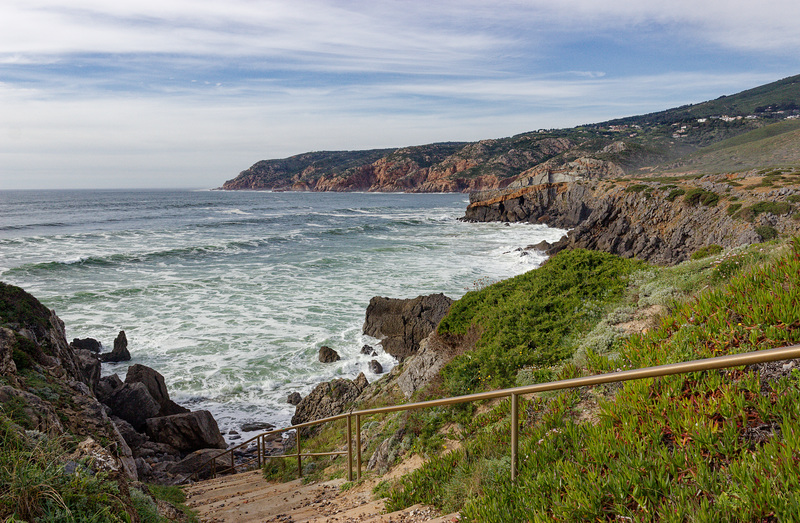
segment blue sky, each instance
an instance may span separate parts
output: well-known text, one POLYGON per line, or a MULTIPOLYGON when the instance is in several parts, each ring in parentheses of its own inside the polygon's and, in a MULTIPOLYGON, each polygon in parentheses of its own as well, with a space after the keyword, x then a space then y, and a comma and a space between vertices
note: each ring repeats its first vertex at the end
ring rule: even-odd
POLYGON ((800 73, 800 1, 631 0, 429 1, 109 0, 4 0, 0 5, 0 189, 40 188, 217 187, 257 161, 315 150, 362 149, 502 137, 540 128, 567 127, 708 100, 800 73))

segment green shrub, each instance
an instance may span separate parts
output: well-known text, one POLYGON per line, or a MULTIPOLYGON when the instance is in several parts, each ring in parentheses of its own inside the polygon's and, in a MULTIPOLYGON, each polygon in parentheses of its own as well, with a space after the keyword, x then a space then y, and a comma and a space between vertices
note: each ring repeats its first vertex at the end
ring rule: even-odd
POLYGON ((681 188, 677 188, 670 191, 670 192, 665 198, 665 200, 672 202, 673 201, 679 196, 683 195, 686 191, 685 190, 681 188))
POLYGON ((720 245, 712 244, 701 248, 694 252, 691 256, 691 260, 698 260, 704 258, 721 253, 723 249, 720 245))
POLYGON ((644 184, 637 184, 633 185, 629 185, 624 191, 629 192, 636 193, 641 192, 649 188, 649 186, 644 184))
POLYGON ((794 194, 787 197, 787 201, 792 203, 796 203, 800 202, 800 194, 794 194))
POLYGON ((768 225, 760 226, 755 228, 756 232, 761 236, 764 241, 768 241, 777 238, 779 234, 777 230, 773 227, 768 225))
POLYGON ((626 260, 604 253, 579 249, 560 252, 537 269, 478 291, 469 292, 453 305, 438 327, 438 333, 443 337, 464 335, 477 327, 480 337, 474 351, 454 358, 442 371, 447 391, 453 396, 485 389, 512 385, 519 369, 533 367, 546 367, 572 356, 575 347, 562 345, 560 340, 569 334, 587 331, 597 322, 606 305, 620 298, 627 284, 627 274, 642 266, 641 262, 626 260))
POLYGON ((760 214, 768 212, 777 215, 781 215, 786 214, 792 211, 794 207, 790 203, 784 202, 763 201, 740 210, 735 216, 735 217, 747 220, 748 221, 752 221, 760 214))
POLYGON ((720 198, 718 194, 701 188, 694 188, 685 193, 684 202, 690 205, 696 205, 700 203, 707 206, 715 206, 720 198))
POLYGON ((728 205, 726 212, 728 216, 732 216, 742 207, 742 203, 733 203, 728 205))

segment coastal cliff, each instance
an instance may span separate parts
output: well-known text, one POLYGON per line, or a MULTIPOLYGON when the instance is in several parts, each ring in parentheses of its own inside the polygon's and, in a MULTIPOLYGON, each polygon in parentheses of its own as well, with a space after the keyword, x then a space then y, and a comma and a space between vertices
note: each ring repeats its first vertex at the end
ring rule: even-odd
POLYGON ((795 235, 800 231, 796 203, 800 198, 800 187, 795 180, 800 170, 787 168, 780 174, 761 171, 676 179, 639 179, 595 180, 578 178, 503 190, 472 193, 464 220, 480 222, 487 221, 545 223, 551 226, 571 229, 568 235, 555 244, 540 246, 551 255, 565 248, 585 248, 603 251, 629 258, 635 257, 658 264, 671 265, 688 259, 696 250, 714 245, 727 248, 754 243, 782 234, 795 235), (777 185, 775 176, 781 177, 777 185))

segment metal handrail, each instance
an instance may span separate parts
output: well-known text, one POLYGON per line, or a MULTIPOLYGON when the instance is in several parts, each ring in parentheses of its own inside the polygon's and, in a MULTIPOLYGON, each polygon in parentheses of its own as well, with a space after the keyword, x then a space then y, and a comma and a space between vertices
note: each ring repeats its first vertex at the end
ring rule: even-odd
POLYGON ((193 476, 197 474, 210 464, 212 468, 212 478, 216 473, 216 462, 226 454, 230 454, 231 470, 235 471, 234 452, 250 445, 253 441, 257 441, 258 449, 257 461, 261 467, 266 460, 274 457, 297 458, 298 475, 302 477, 302 457, 334 455, 348 455, 348 481, 353 481, 353 460, 352 419, 356 420, 356 480, 361 478, 361 418, 366 416, 452 405, 507 397, 511 397, 511 480, 515 480, 517 472, 518 434, 519 425, 518 396, 541 392, 568 389, 596 385, 718 369, 800 358, 800 344, 785 347, 656 366, 602 374, 519 387, 434 400, 353 411, 262 433, 202 463, 193 476), (299 429, 334 421, 347 419, 347 450, 327 453, 302 453, 299 429), (291 431, 296 430, 297 453, 266 456, 263 451, 266 436, 291 431))

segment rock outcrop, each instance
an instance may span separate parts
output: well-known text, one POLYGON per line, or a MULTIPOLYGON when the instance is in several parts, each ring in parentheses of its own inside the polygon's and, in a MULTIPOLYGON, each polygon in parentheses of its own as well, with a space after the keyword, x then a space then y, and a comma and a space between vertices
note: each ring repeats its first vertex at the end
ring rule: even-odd
POLYGON ((131 356, 127 348, 128 344, 126 335, 124 331, 120 331, 117 337, 114 341, 112 353, 101 353, 99 357, 102 362, 112 362, 131 361, 131 356))
MULTIPOLYGON (((332 416, 342 413, 348 405, 354 402, 367 386, 368 382, 364 374, 360 373, 355 380, 343 379, 337 379, 317 385, 310 394, 300 401, 292 418, 292 425, 299 424, 332 416)), ((312 433, 313 429, 305 428, 302 432, 307 434, 312 433)))
POLYGON ((384 351, 401 360, 413 354, 418 350, 420 341, 434 331, 440 321, 449 310, 453 300, 442 294, 425 295, 410 299, 400 299, 381 297, 373 297, 368 306, 363 330, 364 334, 380 339, 384 351))
POLYGON ((338 353, 333 349, 324 345, 319 348, 318 358, 319 362, 324 363, 331 363, 337 361, 341 359, 338 353))

